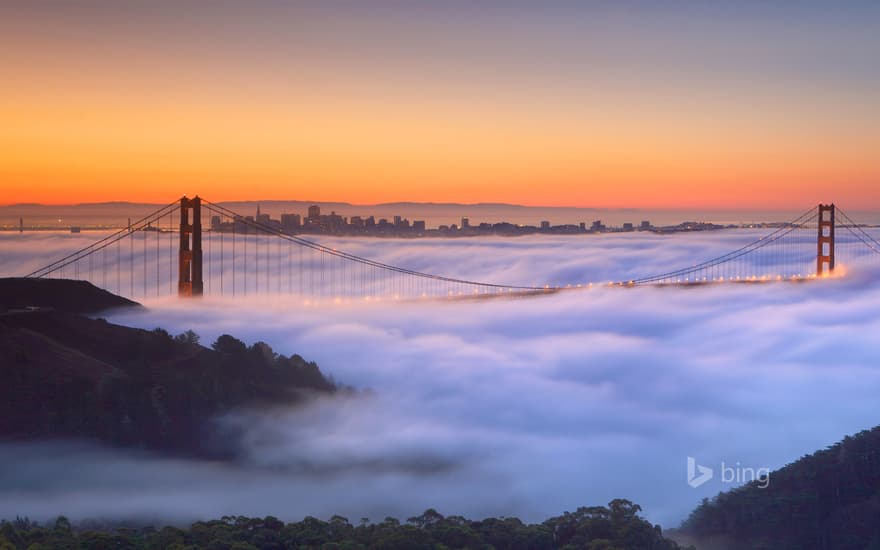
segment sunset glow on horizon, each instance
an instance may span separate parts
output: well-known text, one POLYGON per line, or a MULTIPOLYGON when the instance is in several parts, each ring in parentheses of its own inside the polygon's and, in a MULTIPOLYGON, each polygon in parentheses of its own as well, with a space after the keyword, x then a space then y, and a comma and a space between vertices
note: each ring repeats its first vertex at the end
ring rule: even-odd
POLYGON ((22 202, 65 203, 108 201, 165 202, 195 192, 212 200, 279 199, 375 203, 401 201, 474 203, 497 202, 551 206, 671 208, 774 208, 831 200, 867 207, 880 207, 880 105, 877 32, 880 7, 866 2, 837 13, 808 3, 800 7, 752 5, 724 8, 675 1, 663 10, 648 3, 624 9, 608 4, 555 3, 542 7, 525 4, 418 3, 250 4, 218 3, 186 5, 160 2, 137 7, 87 1, 77 5, 0 7, 0 63, 4 74, 0 105, 0 205, 22 202))

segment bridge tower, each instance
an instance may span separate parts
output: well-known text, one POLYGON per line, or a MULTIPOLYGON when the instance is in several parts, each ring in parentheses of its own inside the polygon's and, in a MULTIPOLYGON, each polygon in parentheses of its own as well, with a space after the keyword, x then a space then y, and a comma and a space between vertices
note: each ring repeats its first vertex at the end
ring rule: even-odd
POLYGON ((820 277, 827 273, 829 274, 834 271, 835 263, 835 206, 833 203, 828 205, 819 204, 818 209, 818 229, 817 252, 817 261, 816 276, 820 277))
POLYGON ((179 271, 178 296, 199 296, 203 294, 203 279, 201 233, 201 199, 197 196, 190 200, 184 196, 180 202, 180 218, 179 271))

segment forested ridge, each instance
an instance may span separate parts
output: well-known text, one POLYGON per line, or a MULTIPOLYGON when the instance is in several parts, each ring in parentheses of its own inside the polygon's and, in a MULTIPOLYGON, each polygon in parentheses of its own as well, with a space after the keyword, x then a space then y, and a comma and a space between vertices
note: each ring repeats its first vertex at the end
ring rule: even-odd
POLYGON ((161 328, 150 331, 126 327, 64 311, 39 310, 0 315, 0 441, 35 441, 55 439, 84 439, 120 447, 139 448, 174 454, 228 459, 236 454, 235 435, 219 428, 215 418, 236 409, 268 405, 296 405, 312 394, 330 394, 337 390, 335 383, 323 375, 316 364, 297 355, 287 356, 276 354, 269 345, 259 342, 249 346, 230 335, 220 336, 209 348, 202 345, 193 331, 173 336, 161 328))
POLYGON ((770 482, 766 489, 752 483, 705 500, 695 509, 677 532, 693 540, 701 541, 714 549, 736 549, 741 548, 850 550, 880 549, 880 426, 847 437, 837 443, 798 460, 770 474, 770 482))
POLYGON ((153 550, 165 549, 180 550, 223 550, 342 549, 351 550, 368 548, 394 550, 445 549, 548 550, 552 549, 627 550, 673 550, 681 547, 663 536, 661 529, 640 517, 640 507, 626 500, 614 500, 606 506, 583 507, 537 524, 527 524, 516 518, 507 517, 470 520, 460 516, 444 516, 432 509, 403 522, 390 517, 373 524, 365 518, 353 524, 346 518, 336 515, 326 521, 309 516, 298 522, 286 523, 276 518, 224 517, 218 520, 197 522, 186 528, 168 526, 129 528, 86 524, 74 527, 63 516, 45 526, 20 518, 0 524, 0 550, 67 548, 153 550))

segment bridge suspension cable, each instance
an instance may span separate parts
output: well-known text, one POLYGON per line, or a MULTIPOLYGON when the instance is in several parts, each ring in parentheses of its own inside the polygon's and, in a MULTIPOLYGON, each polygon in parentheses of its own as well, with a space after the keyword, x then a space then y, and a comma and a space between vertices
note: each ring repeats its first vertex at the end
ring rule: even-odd
POLYGON ((60 259, 27 274, 25 278, 40 278, 45 277, 98 252, 129 236, 134 232, 142 230, 163 217, 172 214, 179 204, 177 200, 155 211, 131 224, 127 227, 119 230, 103 238, 92 244, 65 256, 60 259))
POLYGON ((853 236, 875 253, 880 254, 880 241, 879 241, 864 230, 862 226, 853 221, 847 214, 838 208, 837 213, 849 223, 842 226, 849 231, 853 236))
POLYGON ((381 262, 328 247, 317 242, 293 235, 288 234, 278 229, 255 220, 250 219, 220 205, 203 199, 202 203, 206 209, 220 215, 224 215, 262 232, 313 250, 346 260, 400 274, 437 281, 477 287, 518 291, 544 292, 560 290, 560 287, 546 287, 501 284, 477 281, 433 274, 410 269, 381 262))
POLYGON ((759 238, 733 251, 690 266, 648 276, 632 279, 618 284, 637 285, 642 285, 666 282, 688 282, 691 275, 735 261, 777 242, 816 219, 818 215, 814 206, 796 218, 780 227, 768 235, 759 238))

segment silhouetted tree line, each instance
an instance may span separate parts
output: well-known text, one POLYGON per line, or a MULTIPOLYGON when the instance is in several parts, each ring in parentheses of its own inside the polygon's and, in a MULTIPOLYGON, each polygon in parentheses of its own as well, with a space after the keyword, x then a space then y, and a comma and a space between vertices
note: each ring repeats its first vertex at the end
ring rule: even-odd
POLYGON ((770 486, 762 489, 754 482, 703 501, 677 531, 711 544, 713 548, 832 549, 880 549, 880 426, 852 435, 825 449, 804 457, 770 474, 770 486))
POLYGON ((338 390, 334 382, 322 374, 317 365, 297 355, 281 356, 261 341, 250 346, 229 335, 220 336, 209 349, 199 344, 199 336, 190 330, 175 336, 160 328, 148 332, 71 314, 53 312, 39 315, 0 318, 0 440, 28 440, 58 438, 90 438, 117 446, 146 448, 183 454, 220 457, 235 455, 235 434, 223 430, 215 421, 218 416, 238 408, 298 404, 309 394, 329 394, 338 390))
POLYGON ((188 549, 235 550, 330 549, 349 550, 369 548, 395 550, 486 548, 500 550, 584 549, 595 550, 663 550, 680 548, 676 543, 663 537, 659 526, 654 526, 639 516, 640 507, 626 500, 614 500, 606 507, 585 507, 536 524, 527 524, 516 518, 492 518, 474 521, 458 516, 444 516, 432 509, 403 523, 391 517, 374 524, 363 518, 354 526, 346 517, 334 516, 326 522, 309 516, 299 522, 285 523, 275 518, 224 517, 219 520, 193 523, 189 528, 165 527, 128 528, 93 526, 73 526, 64 516, 45 526, 21 518, 0 524, 0 550, 59 548, 120 549, 188 549))

